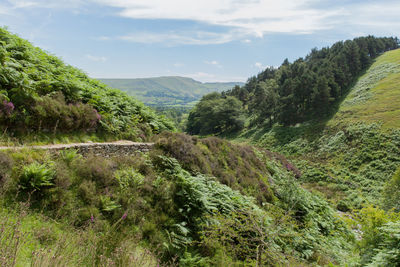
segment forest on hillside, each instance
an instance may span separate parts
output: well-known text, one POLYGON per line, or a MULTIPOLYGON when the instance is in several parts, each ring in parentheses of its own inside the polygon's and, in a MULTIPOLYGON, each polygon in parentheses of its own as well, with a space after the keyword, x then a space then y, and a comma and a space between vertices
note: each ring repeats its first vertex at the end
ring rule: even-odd
POLYGON ((250 120, 249 124, 254 126, 267 122, 271 125, 276 122, 285 125, 292 125, 310 120, 317 120, 325 117, 330 114, 347 93, 350 87, 356 80, 371 64, 375 58, 385 52, 399 47, 399 40, 395 38, 379 38, 372 36, 337 42, 330 47, 319 49, 314 49, 304 58, 300 58, 291 63, 286 59, 278 69, 271 67, 250 78, 244 86, 236 86, 232 89, 221 93, 214 93, 204 96, 191 112, 188 118, 187 131, 192 134, 214 134, 238 131, 244 127, 246 117, 250 120))

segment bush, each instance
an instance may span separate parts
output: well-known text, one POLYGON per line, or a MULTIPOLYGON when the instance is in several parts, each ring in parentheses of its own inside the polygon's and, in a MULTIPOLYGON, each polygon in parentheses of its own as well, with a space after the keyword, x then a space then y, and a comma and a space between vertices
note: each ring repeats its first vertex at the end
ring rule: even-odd
POLYGON ((116 184, 116 180, 114 178, 114 173, 113 173, 116 168, 116 164, 112 161, 104 158, 103 157, 89 156, 87 159, 77 162, 77 166, 76 166, 78 174, 81 179, 91 180, 96 183, 99 187, 103 188, 111 185, 116 184))
POLYGON ((378 245, 378 249, 376 249, 376 255, 372 259, 372 260, 367 266, 373 267, 374 266, 399 266, 400 262, 400 221, 395 222, 389 222, 381 227, 379 228, 379 232, 380 240, 382 240, 378 245))
POLYGON ((52 186, 55 173, 54 173, 53 169, 46 164, 41 164, 36 162, 29 165, 23 167, 22 173, 19 180, 19 184, 22 189, 29 191, 36 190, 40 190, 46 187, 52 186))
POLYGON ((392 177, 387 183, 384 189, 384 204, 386 209, 395 209, 398 213, 400 210, 400 167, 399 167, 392 177))
POLYGON ((13 165, 13 160, 7 154, 0 152, 0 187, 2 187, 2 186, 6 181, 8 174, 10 171, 13 165))
POLYGON ((130 187, 137 188, 141 185, 143 184, 145 178, 144 176, 133 169, 123 169, 115 172, 115 176, 122 190, 130 187))
POLYGON ((202 139, 184 134, 164 133, 159 135, 155 142, 155 146, 163 151, 163 153, 178 160, 184 169, 194 174, 200 173, 216 177, 221 183, 227 185, 235 190, 239 190, 241 193, 250 195, 256 198, 260 204, 268 202, 273 202, 274 198, 273 192, 271 191, 268 179, 269 173, 265 164, 257 155, 253 148, 249 146, 243 145, 232 144, 225 140, 213 137, 206 138, 202 139))

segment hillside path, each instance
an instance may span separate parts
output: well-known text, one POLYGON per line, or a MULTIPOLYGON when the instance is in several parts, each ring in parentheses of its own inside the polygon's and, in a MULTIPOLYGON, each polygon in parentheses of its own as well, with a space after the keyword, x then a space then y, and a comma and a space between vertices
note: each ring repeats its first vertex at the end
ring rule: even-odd
POLYGON ((19 150, 28 148, 29 149, 38 149, 59 150, 71 148, 95 147, 98 146, 115 146, 113 147, 121 146, 125 147, 129 146, 136 147, 146 147, 150 148, 153 147, 154 143, 149 143, 135 142, 124 140, 119 140, 121 141, 110 142, 98 143, 94 142, 80 143, 58 144, 43 145, 25 146, 0 146, 0 150, 19 150))

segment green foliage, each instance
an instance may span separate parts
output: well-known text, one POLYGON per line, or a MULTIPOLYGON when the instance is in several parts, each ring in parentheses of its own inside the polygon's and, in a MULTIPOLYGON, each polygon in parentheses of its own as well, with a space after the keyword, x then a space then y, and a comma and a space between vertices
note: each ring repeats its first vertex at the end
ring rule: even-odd
POLYGON ((173 124, 162 116, 158 116, 151 110, 125 93, 110 88, 96 80, 91 79, 81 71, 63 63, 60 59, 43 51, 24 40, 10 33, 4 29, 0 28, 1 55, 0 76, 0 85, 1 89, 0 96, 0 129, 11 134, 26 134, 33 131, 37 133, 78 132, 94 131, 99 134, 106 133, 117 135, 126 138, 142 140, 155 133, 174 129, 173 124))
MULTIPOLYGON (((225 98, 234 97, 242 103, 242 107, 237 113, 244 112, 251 121, 250 125, 260 125, 268 120, 271 128, 274 121, 286 126, 327 117, 333 111, 348 92, 350 87, 375 58, 382 53, 399 47, 398 40, 394 38, 377 38, 373 36, 368 36, 336 43, 329 47, 318 50, 314 49, 304 58, 300 58, 291 63, 286 59, 279 68, 268 68, 256 76, 251 77, 243 87, 236 86, 230 90, 222 93, 225 98)), ((216 101, 207 101, 203 98, 196 106, 188 120, 188 132, 196 134, 219 133, 210 122, 209 116, 218 117, 211 111, 216 101)), ((370 95, 369 91, 372 82, 377 81, 389 73, 397 72, 397 64, 390 63, 376 67, 367 78, 368 83, 358 83, 353 93, 355 99, 367 99, 370 95)), ((240 131, 240 127, 231 131, 240 131)))
POLYGON ((115 172, 115 176, 121 188, 121 189, 125 189, 131 187, 137 188, 144 183, 144 176, 138 172, 134 169, 124 169, 115 172))
POLYGON ((396 171, 392 177, 387 183, 385 186, 384 191, 384 205, 386 209, 395 209, 398 213, 400 210, 400 166, 396 171))
POLYGON ((378 244, 378 249, 376 250, 376 254, 372 259, 372 261, 366 266, 398 266, 400 262, 400 221, 395 222, 389 222, 381 227, 380 227, 378 235, 382 241, 378 244))
POLYGON ((155 143, 156 147, 162 150, 169 156, 178 160, 184 169, 194 173, 200 173, 216 177, 222 184, 225 184, 236 190, 238 190, 243 194, 254 196, 259 204, 274 201, 274 195, 270 187, 268 177, 268 172, 265 163, 258 158, 253 148, 249 146, 233 144, 218 138, 213 137, 201 139, 183 134, 178 134, 164 133, 158 137, 155 143))
POLYGON ((19 180, 19 184, 21 187, 23 189, 31 191, 32 190, 40 190, 45 187, 51 186, 53 185, 54 173, 53 169, 47 164, 40 164, 36 162, 23 167, 22 173, 19 180))
MULTIPOLYGON (((24 166, 41 162, 52 162, 54 173, 51 186, 42 186, 39 194, 19 199, 30 200, 30 211, 70 227, 68 231, 80 235, 91 233, 92 237, 85 239, 90 245, 90 254, 78 254, 73 258, 96 264, 106 259, 126 262, 127 258, 121 254, 115 254, 121 247, 125 254, 138 245, 151 248, 151 255, 156 255, 162 264, 169 265, 173 259, 183 265, 194 266, 222 265, 227 262, 242 265, 250 264, 269 265, 275 262, 286 265, 343 263, 349 254, 352 236, 327 202, 305 190, 299 186, 289 162, 265 150, 256 150, 249 146, 233 144, 215 137, 202 139, 181 134, 163 133, 156 141, 156 148, 148 154, 103 158, 92 155, 85 158, 76 155, 74 151, 52 154, 41 151, 9 152, 14 161, 6 170, 9 181, 18 181, 24 166), (93 255, 89 259, 85 255, 93 255)), ((24 191, 17 184, 9 183, 0 197, 0 204, 12 210, 16 194, 22 196, 24 191)), ((48 235, 43 231, 43 235, 36 234, 41 246, 47 248, 64 244, 58 235, 48 235)), ((43 257, 50 260, 54 254, 43 252, 43 257)), ((61 255, 70 255, 60 248, 61 255)))
MULTIPOLYGON (((397 223, 400 219, 400 214, 392 212, 386 212, 383 210, 372 206, 368 206, 358 211, 356 220, 361 226, 361 230, 363 234, 363 239, 358 243, 361 257, 361 264, 367 264, 372 262, 370 261, 376 261, 385 260, 384 249, 392 249, 396 247, 385 247, 385 245, 398 242, 398 237, 393 236, 391 237, 386 234, 391 231, 396 231, 397 223), (380 256, 380 249, 384 250, 380 256), (394 228, 389 227, 394 225, 394 228), (395 222, 392 225, 391 222, 395 222)), ((400 254, 394 254, 394 259, 400 254)), ((385 259, 390 261, 390 257, 385 259)))
POLYGON ((187 121, 189 113, 192 108, 184 107, 172 107, 156 106, 155 108, 157 113, 163 115, 174 123, 175 127, 178 131, 179 132, 185 132, 186 130, 187 121))
POLYGON ((10 171, 13 165, 13 160, 7 154, 0 152, 0 185, 2 188, 7 179, 10 171))
POLYGON ((192 134, 198 134, 202 135, 227 133, 240 130, 244 127, 244 120, 241 108, 242 108, 242 103, 237 99, 230 96, 224 97, 218 93, 212 93, 203 97, 193 110, 189 114, 187 126, 187 131, 192 134))

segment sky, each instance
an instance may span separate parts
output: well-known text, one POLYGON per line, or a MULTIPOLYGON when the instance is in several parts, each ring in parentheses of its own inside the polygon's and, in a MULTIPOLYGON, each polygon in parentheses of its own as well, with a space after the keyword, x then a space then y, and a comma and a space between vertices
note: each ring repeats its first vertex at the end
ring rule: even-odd
POLYGON ((291 61, 307 55, 311 49, 329 46, 338 41, 366 35, 385 36, 400 36, 400 0, 386 0, 376 1, 362 0, 330 0, 133 0, 0 0, 0 26, 5 26, 12 32, 49 52, 62 58, 66 63, 81 69, 94 78, 135 78, 165 76, 185 76, 204 82, 247 81, 248 77, 255 75, 269 66, 278 66, 287 58, 291 61))

